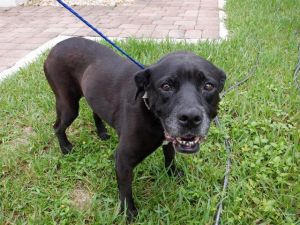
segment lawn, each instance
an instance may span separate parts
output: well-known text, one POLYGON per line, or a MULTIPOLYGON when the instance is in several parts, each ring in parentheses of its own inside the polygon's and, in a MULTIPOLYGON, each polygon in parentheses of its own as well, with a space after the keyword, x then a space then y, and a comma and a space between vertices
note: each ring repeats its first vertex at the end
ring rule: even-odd
MULTIPOLYGON (((300 224, 300 152, 300 95, 295 86, 293 79, 293 72, 298 59, 298 44, 300 40, 300 9, 298 0, 272 0, 268 1, 252 0, 229 0, 226 5, 227 19, 226 24, 230 31, 230 39, 222 42, 203 42, 196 44, 173 43, 167 41, 161 43, 131 40, 118 43, 143 64, 151 64, 167 53, 177 50, 186 50, 194 52, 208 59, 226 71, 228 78, 225 89, 242 79, 255 67, 253 76, 241 86, 225 95, 222 100, 219 114, 222 125, 222 129, 211 126, 208 139, 197 155, 177 155, 177 165, 185 171, 185 177, 181 180, 167 176, 164 166, 162 151, 159 149, 136 168, 133 187, 139 214, 134 224, 212 224, 220 195, 227 157, 223 144, 224 137, 229 136, 233 145, 232 166, 227 195, 224 201, 222 224, 300 224)), ((63 157, 52 129, 55 118, 54 97, 44 77, 42 66, 47 52, 39 60, 23 69, 16 75, 0 84, 0 224, 124 224, 124 216, 119 214, 117 187, 112 156, 118 141, 113 130, 108 130, 113 137, 107 141, 101 141, 97 138, 91 112, 84 100, 81 101, 81 109, 79 117, 68 130, 69 137, 74 145, 74 152, 63 157)))

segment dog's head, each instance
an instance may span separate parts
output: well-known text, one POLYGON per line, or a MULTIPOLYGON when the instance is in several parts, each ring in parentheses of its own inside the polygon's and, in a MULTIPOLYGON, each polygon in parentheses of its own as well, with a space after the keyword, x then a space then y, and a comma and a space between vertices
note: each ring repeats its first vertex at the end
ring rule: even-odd
POLYGON ((220 99, 219 94, 223 88, 226 77, 225 73, 208 61, 194 54, 186 52, 175 52, 164 57, 155 64, 139 72, 135 76, 135 80, 137 87, 136 97, 141 96, 147 93, 147 101, 151 110, 160 120, 164 129, 166 140, 172 142, 174 147, 178 152, 189 153, 193 153, 198 151, 199 145, 206 137, 211 121, 217 114, 218 103, 220 99))

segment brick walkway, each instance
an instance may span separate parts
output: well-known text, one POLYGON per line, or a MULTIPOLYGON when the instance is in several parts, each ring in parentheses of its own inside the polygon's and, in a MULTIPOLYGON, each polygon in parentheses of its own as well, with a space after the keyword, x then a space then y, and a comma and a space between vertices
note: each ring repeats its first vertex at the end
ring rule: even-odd
MULTIPOLYGON (((134 3, 126 6, 118 6, 113 8, 101 6, 79 6, 74 8, 90 22, 110 37, 123 37, 148 38, 159 39, 163 38, 180 39, 219 39, 219 17, 218 0, 135 0, 134 3)), ((86 36, 96 36, 94 32, 92 31, 81 22, 62 7, 52 7, 28 7, 0 8, 0 72, 12 66, 20 59, 31 51, 47 41, 59 35, 86 36)))

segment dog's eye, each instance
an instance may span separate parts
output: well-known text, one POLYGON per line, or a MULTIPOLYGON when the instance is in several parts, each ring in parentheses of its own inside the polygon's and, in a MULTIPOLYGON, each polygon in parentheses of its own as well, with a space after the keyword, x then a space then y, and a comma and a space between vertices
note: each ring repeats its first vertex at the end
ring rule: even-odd
POLYGON ((208 91, 212 91, 214 89, 214 85, 210 83, 206 83, 204 86, 204 90, 208 91))
POLYGON ((161 85, 161 89, 165 91, 170 91, 172 89, 170 85, 167 83, 165 83, 161 85))

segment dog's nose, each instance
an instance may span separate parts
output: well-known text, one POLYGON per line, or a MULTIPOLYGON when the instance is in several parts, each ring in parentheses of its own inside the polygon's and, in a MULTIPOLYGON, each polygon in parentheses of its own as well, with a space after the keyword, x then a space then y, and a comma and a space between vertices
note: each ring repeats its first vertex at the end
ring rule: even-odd
POLYGON ((191 109, 186 109, 180 113, 179 113, 178 117, 178 121, 180 125, 185 126, 196 126, 200 125, 200 124, 202 120, 201 111, 199 109, 195 108, 189 108, 191 109))

